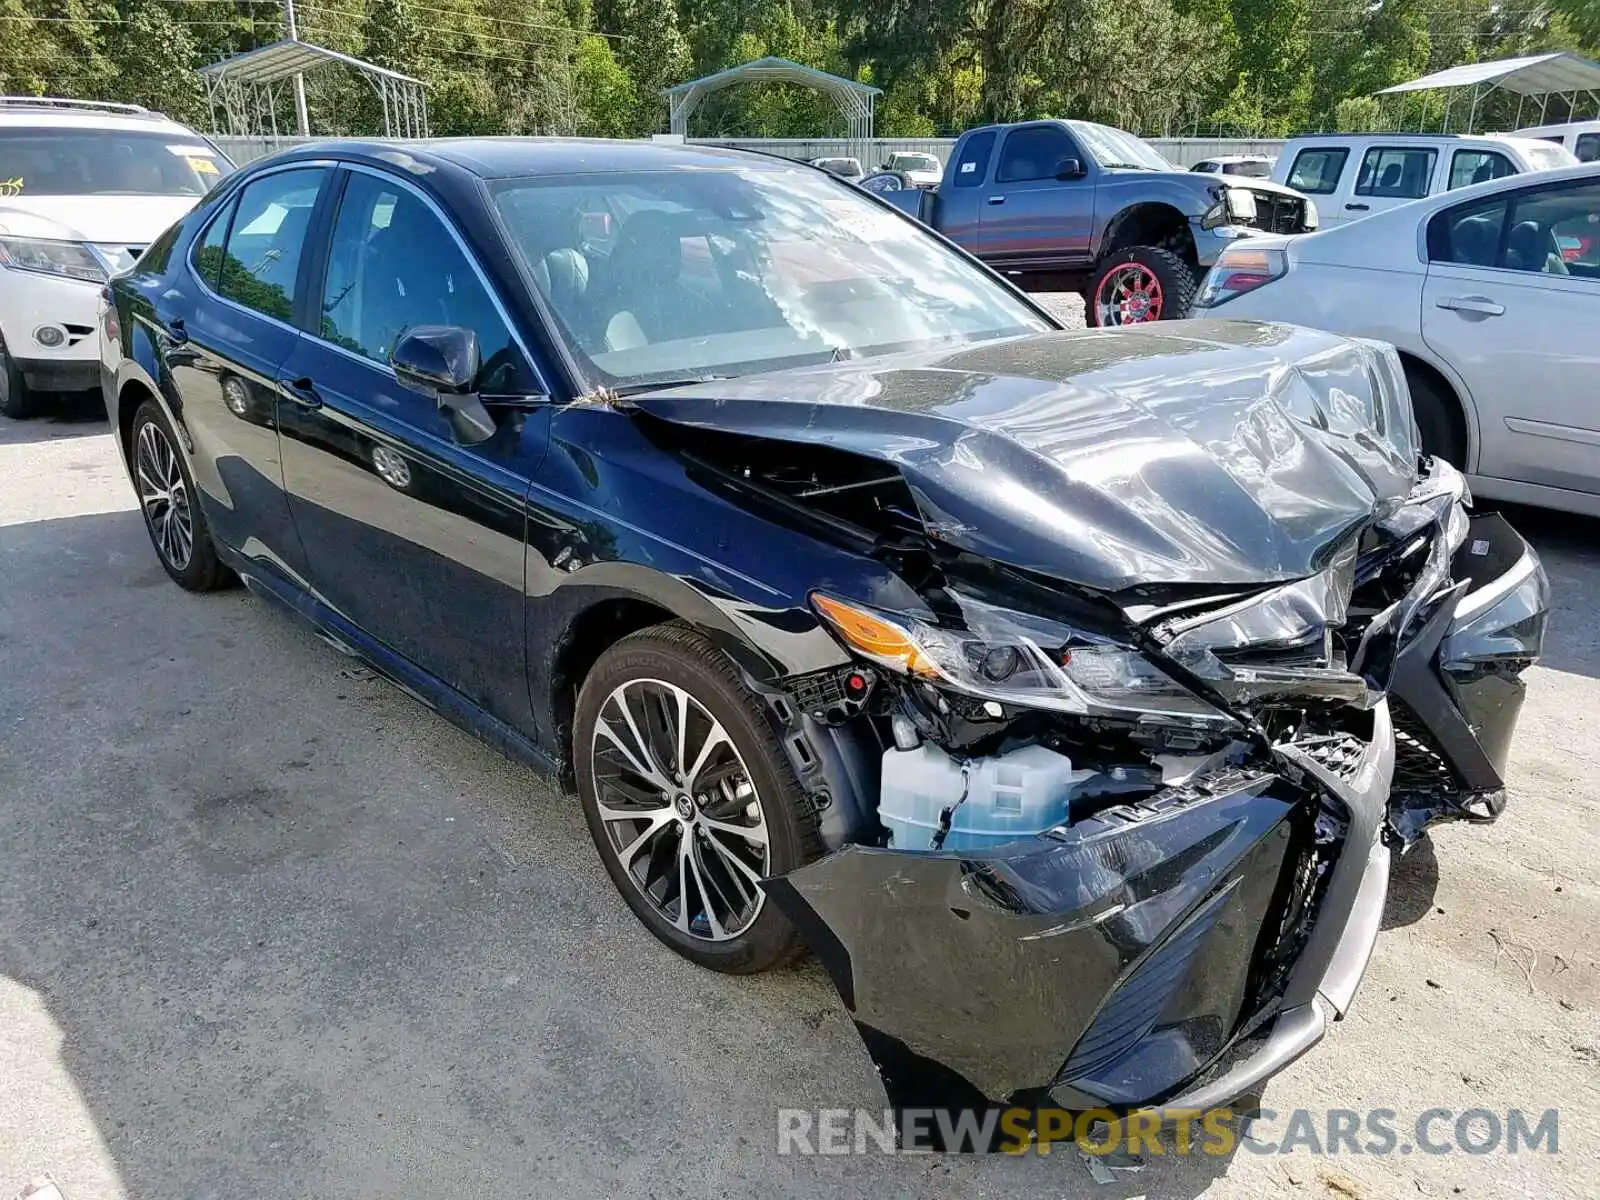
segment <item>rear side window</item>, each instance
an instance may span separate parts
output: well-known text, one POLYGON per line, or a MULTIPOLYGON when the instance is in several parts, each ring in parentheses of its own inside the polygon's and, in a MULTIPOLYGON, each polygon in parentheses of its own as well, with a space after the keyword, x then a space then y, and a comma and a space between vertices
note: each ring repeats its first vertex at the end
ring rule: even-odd
POLYGON ((996 181, 1002 183, 1054 179, 1058 165, 1063 159, 1079 157, 1075 142, 1065 130, 1055 126, 1037 126, 1012 131, 1007 134, 1002 150, 996 181))
POLYGON ((974 134, 963 146, 955 168, 954 179, 956 187, 975 187, 980 185, 986 176, 988 163, 992 154, 996 136, 993 131, 974 134))
POLYGON ((326 171, 320 167, 275 173, 247 184, 240 195, 228 235, 217 288, 220 295, 255 311, 285 322, 292 321, 295 283, 312 213, 326 171))
POLYGON ((1310 148, 1299 151, 1287 180, 1287 186, 1308 194, 1329 194, 1336 190, 1349 153, 1345 148, 1332 147, 1328 148, 1310 148))
POLYGON ((1574 152, 1580 162, 1591 162, 1600 160, 1600 133, 1583 133, 1578 136, 1574 152))
POLYGON ((1436 151, 1430 148, 1372 147, 1363 158, 1355 190, 1357 195, 1381 198, 1414 199, 1426 196, 1437 156, 1436 151))
POLYGON ((193 267, 202 280, 214 290, 217 286, 224 254, 224 249, 236 201, 231 198, 215 216, 205 230, 192 255, 193 267))
POLYGON ((1453 153, 1447 191, 1508 176, 1516 173, 1513 165, 1503 154, 1488 150, 1458 150, 1453 153))
POLYGON ((1428 237, 1429 257, 1431 261, 1481 267, 1496 266, 1509 200, 1501 196, 1490 200, 1446 210, 1435 216, 1429 226, 1428 237))

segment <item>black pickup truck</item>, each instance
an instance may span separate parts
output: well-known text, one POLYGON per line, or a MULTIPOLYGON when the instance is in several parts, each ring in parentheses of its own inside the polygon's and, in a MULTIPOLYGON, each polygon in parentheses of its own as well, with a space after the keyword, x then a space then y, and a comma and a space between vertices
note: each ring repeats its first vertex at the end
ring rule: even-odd
POLYGON ((1258 232, 1299 233, 1317 228, 1316 208, 1306 196, 1269 180, 1193 173, 1177 169, 1140 138, 1108 126, 1073 120, 987 126, 965 132, 956 144, 938 188, 882 191, 882 197, 1027 286, 1083 292, 1089 325, 1130 324, 1185 316, 1199 279, 1227 244, 1258 232))

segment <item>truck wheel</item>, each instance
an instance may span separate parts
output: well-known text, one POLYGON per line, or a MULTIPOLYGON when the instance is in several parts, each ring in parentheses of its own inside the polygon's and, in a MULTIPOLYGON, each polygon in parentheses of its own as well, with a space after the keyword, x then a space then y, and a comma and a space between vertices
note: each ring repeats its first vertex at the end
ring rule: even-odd
POLYGON ((1093 327, 1118 326, 1177 319, 1187 316, 1197 285, 1196 274, 1183 259, 1171 251, 1155 246, 1140 245, 1121 248, 1109 254, 1096 269, 1086 297, 1085 314, 1087 324, 1093 327))

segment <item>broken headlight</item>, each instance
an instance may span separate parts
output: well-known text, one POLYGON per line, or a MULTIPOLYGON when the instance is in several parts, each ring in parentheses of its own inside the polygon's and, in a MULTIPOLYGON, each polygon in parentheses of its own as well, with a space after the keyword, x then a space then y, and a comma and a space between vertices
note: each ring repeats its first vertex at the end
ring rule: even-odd
POLYGON ((1177 683, 1137 651, 1108 640, 1079 634, 1051 621, 967 601, 964 606, 976 629, 952 629, 905 617, 893 617, 816 592, 812 597, 814 607, 840 639, 857 654, 889 669, 997 702, 1072 713, 1132 717, 1166 717, 1226 722, 1231 719, 1177 683))

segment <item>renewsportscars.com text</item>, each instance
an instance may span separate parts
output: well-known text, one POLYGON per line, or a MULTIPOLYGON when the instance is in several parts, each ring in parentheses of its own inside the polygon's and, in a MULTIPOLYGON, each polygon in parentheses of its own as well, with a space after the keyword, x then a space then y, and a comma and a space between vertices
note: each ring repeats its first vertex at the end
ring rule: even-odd
POLYGON ((1559 1153, 1559 1111, 1544 1111, 1430 1108, 1412 1116, 1383 1108, 1237 1112, 1231 1108, 1168 1110, 1167 1136, 1156 1113, 1137 1113, 1119 1120, 1105 1109, 1076 1113, 1058 1109, 924 1109, 880 1110, 825 1108, 777 1110, 777 1151, 783 1155, 858 1155, 957 1151, 979 1153, 1050 1153, 1053 1147, 1074 1147, 1091 1154, 1207 1155, 1220 1157, 1235 1153, 1341 1155, 1559 1153))

